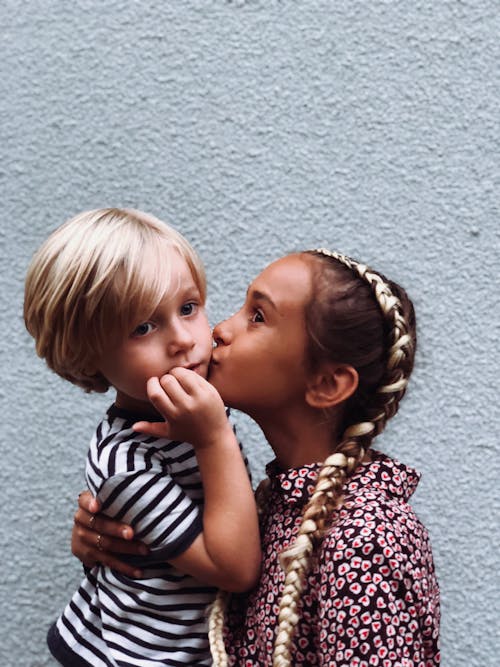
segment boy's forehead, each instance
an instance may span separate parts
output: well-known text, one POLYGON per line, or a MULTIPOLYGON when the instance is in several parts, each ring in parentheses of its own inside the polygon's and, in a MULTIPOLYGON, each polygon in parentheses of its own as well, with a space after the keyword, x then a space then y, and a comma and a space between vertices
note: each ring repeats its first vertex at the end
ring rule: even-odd
POLYGON ((170 246, 160 260, 160 265, 156 268, 167 280, 171 280, 175 283, 176 276, 181 280, 186 280, 190 278, 194 280, 193 272, 187 257, 184 256, 179 249, 170 246))
POLYGON ((164 294, 163 301, 167 301, 175 298, 179 293, 183 293, 191 291, 199 292, 198 282, 187 260, 177 252, 173 258, 165 268, 165 276, 166 286, 164 294))

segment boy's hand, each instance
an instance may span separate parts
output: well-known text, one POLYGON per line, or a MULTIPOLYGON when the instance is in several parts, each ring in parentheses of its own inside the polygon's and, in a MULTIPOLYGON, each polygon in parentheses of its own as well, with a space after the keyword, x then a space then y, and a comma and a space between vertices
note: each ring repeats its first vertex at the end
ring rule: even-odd
POLYGON ((151 402, 167 421, 159 423, 138 422, 134 426, 134 430, 145 432, 155 436, 187 441, 197 448, 208 447, 217 442, 221 436, 232 430, 227 418, 224 404, 216 389, 203 378, 191 370, 179 366, 160 378, 149 378, 147 385, 148 396, 151 402))
POLYGON ((142 574, 140 570, 121 561, 116 554, 123 554, 146 555, 149 551, 144 544, 133 540, 133 529, 125 524, 112 520, 98 513, 100 508, 99 502, 93 497, 89 491, 84 491, 78 498, 79 507, 74 517, 71 545, 72 552, 86 567, 92 567, 98 563, 108 566, 128 576, 138 578, 142 574))

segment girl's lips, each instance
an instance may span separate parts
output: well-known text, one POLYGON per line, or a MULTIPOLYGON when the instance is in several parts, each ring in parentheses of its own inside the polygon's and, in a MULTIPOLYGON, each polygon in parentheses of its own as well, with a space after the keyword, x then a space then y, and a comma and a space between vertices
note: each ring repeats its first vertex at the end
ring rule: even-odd
POLYGON ((215 356, 214 352, 212 352, 212 355, 210 361, 210 365, 217 365, 219 363, 215 356))
POLYGON ((219 362, 212 357, 212 358, 209 365, 209 374, 215 371, 219 364, 219 362))

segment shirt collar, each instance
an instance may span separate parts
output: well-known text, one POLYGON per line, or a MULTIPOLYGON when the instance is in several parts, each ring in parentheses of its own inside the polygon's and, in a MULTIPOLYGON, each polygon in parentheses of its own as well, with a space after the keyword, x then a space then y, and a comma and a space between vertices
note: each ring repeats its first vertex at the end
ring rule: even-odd
POLYGON ((279 493, 287 503, 301 506, 307 502, 315 487, 321 465, 321 463, 314 463, 295 468, 284 470, 279 466, 278 462, 275 460, 267 464, 266 471, 271 482, 271 489, 279 493))
MULTIPOLYGON (((348 482, 346 491, 348 495, 354 494, 369 488, 381 491, 390 497, 396 497, 406 501, 411 497, 417 487, 420 476, 415 470, 387 456, 376 450, 371 450, 372 461, 360 465, 353 476, 348 482)), ((271 483, 272 490, 278 492, 286 503, 301 506, 305 504, 313 491, 317 481, 321 463, 314 463, 286 470, 281 469, 275 459, 265 468, 271 483)))

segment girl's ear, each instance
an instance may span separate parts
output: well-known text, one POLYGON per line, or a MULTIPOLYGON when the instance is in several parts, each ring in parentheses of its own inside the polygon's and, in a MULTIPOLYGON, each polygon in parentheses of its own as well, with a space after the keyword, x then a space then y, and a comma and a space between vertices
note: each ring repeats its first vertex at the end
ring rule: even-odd
POLYGON ((348 399, 356 391, 358 384, 358 374, 355 368, 349 365, 325 364, 311 378, 306 389, 306 401, 311 407, 318 408, 329 408, 342 403, 348 399))

